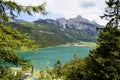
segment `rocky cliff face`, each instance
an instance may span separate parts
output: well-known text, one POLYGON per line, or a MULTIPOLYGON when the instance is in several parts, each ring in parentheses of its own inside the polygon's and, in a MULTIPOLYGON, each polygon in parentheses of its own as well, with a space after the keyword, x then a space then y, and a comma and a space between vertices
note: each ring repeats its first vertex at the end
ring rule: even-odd
POLYGON ((59 18, 55 20, 49 19, 38 19, 38 20, 33 22, 29 22, 17 19, 13 19, 11 18, 10 20, 13 24, 10 25, 17 26, 15 27, 20 28, 20 31, 26 33, 30 33, 31 36, 32 34, 31 38, 36 36, 34 36, 34 35, 38 36, 39 34, 39 39, 37 40, 41 43, 47 43, 43 41, 48 40, 47 42, 49 42, 55 44, 53 43, 62 43, 76 41, 96 41, 96 38, 98 34, 98 30, 97 32, 96 27, 104 27, 100 25, 95 22, 90 21, 86 19, 79 15, 77 17, 68 19, 63 18, 59 18), (38 27, 38 33, 37 35, 33 33, 36 33, 36 29, 34 28, 38 27), (27 29, 30 28, 31 28, 32 31, 31 32, 27 29), (18 26, 22 26, 21 27, 17 27, 18 26), (55 41, 53 42, 53 39, 55 41), (51 42, 49 41, 52 41, 52 42, 51 42), (44 42, 41 42, 42 41, 44 42))
POLYGON ((44 23, 51 24, 61 27, 59 28, 68 29, 72 29, 85 30, 90 30, 94 32, 96 31, 96 27, 104 27, 94 22, 90 21, 89 20, 82 17, 83 16, 78 15, 77 17, 68 19, 63 18, 59 18, 55 20, 49 19, 39 19, 36 21, 34 22, 37 23, 44 23))

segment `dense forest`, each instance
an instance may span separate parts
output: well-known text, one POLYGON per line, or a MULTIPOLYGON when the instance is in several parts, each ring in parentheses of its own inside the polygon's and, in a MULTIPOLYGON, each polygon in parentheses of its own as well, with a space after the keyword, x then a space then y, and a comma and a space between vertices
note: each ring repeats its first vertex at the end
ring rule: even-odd
MULTIPOLYGON (((100 32, 97 39, 97 45, 95 49, 91 50, 89 54, 86 58, 82 59, 80 58, 76 55, 74 55, 74 59, 62 66, 61 64, 62 62, 58 60, 55 64, 53 68, 46 67, 48 68, 45 70, 40 70, 38 77, 36 80, 54 80, 52 79, 61 80, 120 80, 120 31, 119 27, 120 13, 120 4, 119 0, 110 0, 106 1, 107 8, 105 10, 105 14, 100 18, 104 18, 110 21, 106 24, 105 28, 100 28, 98 29, 100 32)), ((37 13, 42 12, 42 14, 46 13, 44 4, 34 7, 36 6, 26 6, 24 7, 14 2, 8 1, 0 0, 0 22, 1 20, 0 28, 0 80, 22 80, 24 77, 22 73, 23 72, 29 70, 29 72, 33 73, 33 66, 29 63, 27 61, 19 59, 19 58, 16 54, 18 51, 26 49, 28 50, 37 49, 39 45, 35 45, 37 44, 33 41, 27 38, 28 36, 22 34, 18 31, 17 30, 4 25, 5 22, 8 21, 9 17, 11 16, 13 17, 17 16, 12 12, 16 11, 18 14, 22 12, 22 11, 27 13, 30 15, 32 15, 31 11, 35 12, 37 13), (2 64, 6 62, 7 63, 12 63, 17 66, 21 66, 22 69, 17 72, 17 74, 11 73, 14 71, 9 66, 2 64), (10 16, 9 15, 6 14, 9 12, 10 16)))
POLYGON ((46 13, 45 8, 45 4, 41 4, 41 5, 34 7, 36 6, 29 6, 23 7, 22 5, 18 5, 17 3, 10 1, 0 0, 0 80, 21 80, 22 73, 21 71, 15 76, 14 76, 12 68, 11 70, 9 65, 6 64, 12 63, 10 64, 14 64, 14 65, 23 67, 23 71, 24 70, 26 66, 27 67, 31 66, 27 61, 19 59, 19 58, 16 53, 21 50, 23 51, 26 50, 30 50, 37 49, 38 47, 38 46, 35 42, 30 40, 25 37, 27 36, 20 33, 20 32, 15 29, 8 27, 10 26, 5 26, 4 23, 6 23, 9 19, 11 17, 15 17, 22 12, 29 13, 27 14, 32 15, 32 12, 36 12, 37 13, 42 12, 40 13, 44 14, 46 13), (13 12, 16 11, 17 13, 17 14, 13 12), (9 14, 9 15, 6 14, 10 13, 9 14))

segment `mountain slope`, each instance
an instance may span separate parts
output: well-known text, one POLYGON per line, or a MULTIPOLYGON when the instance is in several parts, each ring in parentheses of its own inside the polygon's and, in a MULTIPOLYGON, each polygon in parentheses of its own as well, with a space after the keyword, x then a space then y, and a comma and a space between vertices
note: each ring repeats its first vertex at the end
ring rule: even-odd
POLYGON ((96 36, 98 35, 98 31, 96 29, 97 27, 101 27, 99 28, 104 27, 94 22, 92 22, 84 18, 82 18, 79 14, 77 17, 68 19, 63 18, 55 19, 57 20, 47 19, 39 19, 36 21, 33 22, 37 24, 41 24, 41 23, 54 25, 58 27, 63 31, 70 35, 77 40, 88 41, 93 41, 91 42, 96 41, 96 36))
POLYGON ((92 42, 96 41, 96 36, 97 38, 98 31, 96 31, 96 27, 104 27, 102 26, 97 24, 97 23, 89 21, 90 20, 85 19, 80 16, 78 16, 75 18, 67 19, 63 18, 55 19, 57 20, 47 19, 40 19, 36 21, 32 22, 22 21, 24 20, 11 19, 9 23, 5 24, 10 26, 16 28, 20 31, 22 32, 20 33, 28 33, 28 38, 35 40, 36 40, 36 42, 41 44, 41 47, 45 47, 58 45, 68 43, 80 41, 87 41, 92 42))
POLYGON ((76 41, 76 40, 72 38, 67 35, 66 34, 65 32, 61 31, 58 27, 48 24, 40 24, 38 25, 33 23, 27 22, 20 22, 19 24, 13 23, 9 23, 5 24, 8 25, 14 28, 18 28, 16 29, 18 30, 22 33, 27 33, 28 38, 35 40, 36 42, 41 44, 41 47, 45 47, 58 45, 67 43, 67 42, 71 43, 70 42, 76 41))

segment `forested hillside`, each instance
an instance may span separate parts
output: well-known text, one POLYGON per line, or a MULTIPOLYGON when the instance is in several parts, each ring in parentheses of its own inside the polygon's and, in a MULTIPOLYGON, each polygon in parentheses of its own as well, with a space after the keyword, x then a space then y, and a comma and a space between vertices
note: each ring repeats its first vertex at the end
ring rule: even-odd
POLYGON ((88 20, 83 18, 79 16, 76 17, 76 18, 68 20, 65 20, 65 21, 62 19, 61 18, 56 21, 55 20, 47 19, 43 20, 45 19, 40 19, 36 21, 32 22, 29 22, 17 19, 13 19, 11 18, 9 23, 7 23, 5 24, 14 28, 16 28, 22 33, 27 33, 28 37, 29 38, 33 40, 34 40, 42 46, 40 47, 45 47, 54 46, 62 44, 70 43, 75 42, 84 41, 91 42, 95 42, 96 40, 97 34, 98 36, 98 31, 95 29, 98 27, 103 27, 97 24, 98 23, 93 23, 88 20), (63 23, 64 23, 66 22, 66 23, 64 26, 63 23))
POLYGON ((16 29, 18 30, 22 33, 26 33, 28 37, 29 38, 33 40, 34 40, 42 46, 40 47, 46 47, 58 45, 68 43, 66 42, 70 43, 76 41, 77 41, 77 40, 70 36, 68 36, 70 35, 61 30, 57 27, 49 24, 40 24, 38 25, 33 23, 27 22, 22 22, 18 24, 14 23, 9 23, 5 24, 8 25, 14 28, 18 28, 16 29))

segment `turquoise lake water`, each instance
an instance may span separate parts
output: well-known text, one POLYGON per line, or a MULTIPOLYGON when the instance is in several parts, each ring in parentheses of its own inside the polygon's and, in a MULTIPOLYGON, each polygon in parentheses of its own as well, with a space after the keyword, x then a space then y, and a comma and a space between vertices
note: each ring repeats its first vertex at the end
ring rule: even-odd
POLYGON ((76 54, 80 57, 83 58, 88 55, 89 51, 94 48, 82 46, 56 46, 58 47, 47 48, 41 49, 36 51, 24 52, 19 53, 19 55, 22 59, 29 60, 31 62, 32 62, 33 65, 35 69, 39 69, 42 68, 42 69, 46 67, 48 65, 49 67, 53 67, 53 66, 57 60, 59 60, 63 63, 61 64, 64 64, 68 61, 72 60, 74 55, 75 54, 76 54))

